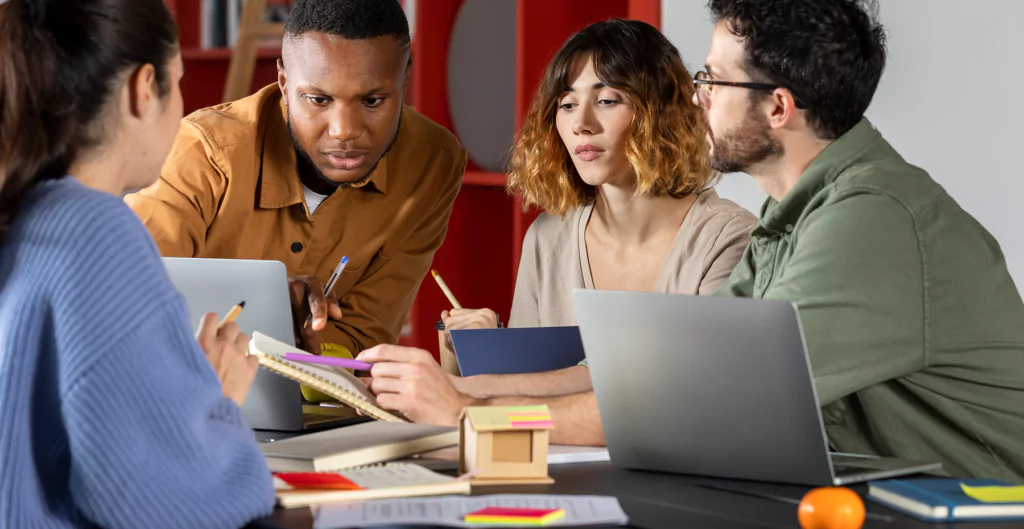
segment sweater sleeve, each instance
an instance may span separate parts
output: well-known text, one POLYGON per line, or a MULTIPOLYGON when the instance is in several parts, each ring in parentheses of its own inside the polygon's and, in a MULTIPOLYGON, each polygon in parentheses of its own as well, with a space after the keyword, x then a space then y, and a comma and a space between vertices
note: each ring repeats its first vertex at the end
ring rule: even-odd
POLYGON ((188 329, 180 297, 151 312, 129 332, 96 353, 90 365, 69 382, 62 407, 72 455, 69 488, 77 506, 93 523, 109 528, 236 527, 272 511, 274 499, 271 477, 251 431, 234 402, 224 397, 218 379, 188 329))

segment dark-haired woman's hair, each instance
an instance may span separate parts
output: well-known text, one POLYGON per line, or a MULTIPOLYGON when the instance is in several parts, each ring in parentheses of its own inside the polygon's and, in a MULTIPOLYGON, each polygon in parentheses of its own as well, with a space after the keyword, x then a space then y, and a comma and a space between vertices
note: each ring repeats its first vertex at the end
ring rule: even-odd
POLYGON ((39 181, 63 177, 78 154, 104 140, 101 120, 125 74, 145 64, 152 64, 156 71, 157 88, 162 97, 170 90, 168 64, 178 49, 177 28, 163 0, 8 0, 0 4, 0 242, 17 212, 20 198, 39 181))
POLYGON ((677 50, 664 35, 651 25, 638 21, 613 19, 588 26, 569 38, 548 66, 512 151, 508 183, 509 191, 521 197, 524 207, 538 206, 556 215, 594 200, 596 190, 581 179, 556 128, 555 119, 560 99, 573 81, 570 77, 577 69, 579 60, 589 57, 600 80, 609 86, 625 93, 635 112, 625 145, 626 156, 636 177, 636 195, 681 197, 703 191, 714 184, 715 175, 709 167, 705 125, 701 109, 692 103, 694 92, 692 80, 677 50))

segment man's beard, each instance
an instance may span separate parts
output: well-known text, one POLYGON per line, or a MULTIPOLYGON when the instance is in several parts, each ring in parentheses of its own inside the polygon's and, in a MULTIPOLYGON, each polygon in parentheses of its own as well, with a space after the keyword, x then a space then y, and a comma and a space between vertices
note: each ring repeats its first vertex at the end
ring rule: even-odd
POLYGON ((390 150, 397 140, 397 136, 401 126, 401 113, 400 111, 398 125, 393 136, 389 142, 387 147, 381 155, 361 178, 352 182, 336 182, 327 178, 298 141, 293 130, 290 109, 287 111, 286 122, 288 134, 295 150, 299 157, 299 165, 305 163, 315 176, 324 184, 333 188, 357 188, 365 186, 369 181, 374 171, 384 157, 390 150))
POLYGON ((711 133, 712 155, 710 163, 713 169, 722 173, 747 172, 753 166, 782 153, 782 147, 770 134, 770 128, 766 118, 757 112, 757 107, 751 104, 744 122, 718 137, 711 133))

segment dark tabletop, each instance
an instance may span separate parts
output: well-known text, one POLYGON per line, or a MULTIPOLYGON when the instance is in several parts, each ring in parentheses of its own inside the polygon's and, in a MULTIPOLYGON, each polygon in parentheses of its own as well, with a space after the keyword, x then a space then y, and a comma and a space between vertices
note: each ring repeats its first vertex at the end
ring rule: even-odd
MULTIPOLYGON (((650 529, 671 528, 732 529, 761 528, 798 528, 797 506, 783 502, 709 488, 720 487, 799 500, 810 488, 729 480, 719 480, 650 472, 632 471, 616 469, 608 462, 549 466, 549 471, 556 483, 544 486, 474 487, 473 495, 509 493, 591 494, 616 496, 630 519, 629 527, 650 529)), ((894 529, 926 528, 942 529, 953 525, 924 523, 891 510, 865 499, 868 514, 863 528, 894 529)), ((252 525, 261 528, 312 528, 314 519, 309 508, 288 510, 278 510, 271 516, 252 525)), ((986 522, 982 524, 956 524, 957 529, 1020 529, 1024 524, 1011 522, 1001 523, 986 522)), ((866 485, 850 487, 865 497, 866 485)))

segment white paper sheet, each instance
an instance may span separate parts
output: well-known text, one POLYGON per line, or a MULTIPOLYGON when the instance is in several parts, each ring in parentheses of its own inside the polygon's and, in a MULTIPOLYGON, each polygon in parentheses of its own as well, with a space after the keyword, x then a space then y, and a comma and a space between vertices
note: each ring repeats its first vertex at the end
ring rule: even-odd
MULTIPOLYGON (((602 447, 561 445, 553 444, 548 447, 548 465, 556 465, 593 462, 606 462, 610 460, 609 454, 606 448, 602 447)), ((458 445, 437 450, 418 455, 403 461, 417 464, 429 469, 437 471, 454 470, 458 468, 459 450, 458 445)))
POLYGON ((365 527, 400 524, 427 524, 459 528, 487 527, 481 524, 469 524, 463 521, 464 515, 488 507, 514 507, 540 509, 563 508, 566 516, 546 526, 607 525, 624 525, 629 520, 615 497, 567 495, 508 494, 482 496, 448 496, 428 498, 413 498, 327 505, 313 509, 315 529, 330 529, 350 527, 365 527))
POLYGON ((553 465, 592 462, 605 462, 610 460, 609 452, 605 447, 582 446, 558 445, 549 445, 548 464, 553 465))

